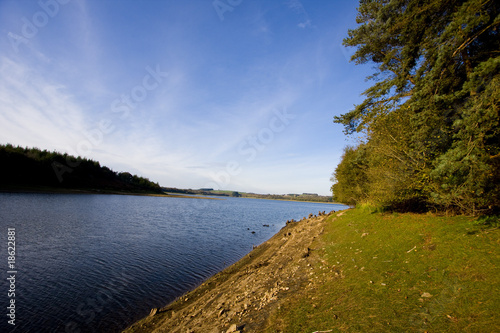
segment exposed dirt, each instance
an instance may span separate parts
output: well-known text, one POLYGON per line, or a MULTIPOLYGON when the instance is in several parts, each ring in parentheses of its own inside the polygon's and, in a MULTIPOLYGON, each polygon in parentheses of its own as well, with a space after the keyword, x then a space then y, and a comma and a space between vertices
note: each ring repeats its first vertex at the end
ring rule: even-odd
MULTIPOLYGON (((161 309, 153 309, 149 316, 129 327, 125 332, 197 332, 209 333, 232 332, 261 332, 265 329, 267 320, 289 299, 302 290, 308 282, 311 271, 311 256, 313 240, 323 232, 328 215, 321 214, 311 218, 289 223, 272 238, 259 246, 238 262, 212 277, 194 290, 184 295, 174 302, 161 309)), ((330 214, 343 214, 331 212, 330 214)))

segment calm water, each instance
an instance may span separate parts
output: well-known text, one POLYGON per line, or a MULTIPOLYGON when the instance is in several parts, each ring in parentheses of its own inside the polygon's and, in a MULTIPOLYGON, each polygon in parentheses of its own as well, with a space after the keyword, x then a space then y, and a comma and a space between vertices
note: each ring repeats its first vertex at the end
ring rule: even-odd
POLYGON ((290 202, 237 198, 214 200, 107 195, 29 194, 14 194, 0 193, 1 267, 0 303, 3 309, 0 324, 0 332, 118 332, 149 313, 151 308, 163 306, 199 284, 205 279, 238 260, 258 244, 268 239, 283 227, 287 219, 299 219, 311 213, 344 209, 342 205, 290 202), (15 327, 7 324, 6 308, 9 304, 7 275, 7 230, 14 226, 16 234, 16 277, 15 294, 16 314, 15 327))

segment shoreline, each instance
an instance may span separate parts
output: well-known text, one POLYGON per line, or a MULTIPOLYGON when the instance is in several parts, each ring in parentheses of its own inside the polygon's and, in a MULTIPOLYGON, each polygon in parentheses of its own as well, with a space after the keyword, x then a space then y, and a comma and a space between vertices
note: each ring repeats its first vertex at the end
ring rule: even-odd
MULTIPOLYGON (((84 189, 66 188, 44 187, 32 187, 14 186, 12 187, 0 188, 0 193, 31 193, 54 194, 93 194, 116 195, 150 196, 160 197, 181 198, 199 199, 218 200, 226 200, 228 196, 214 195, 188 194, 180 194, 168 192, 158 193, 136 192, 130 192, 113 190, 99 189, 84 189)), ((342 203, 319 201, 284 199, 269 198, 247 197, 243 196, 240 198, 250 199, 269 200, 276 201, 312 203, 338 205, 346 205, 342 203)))
POLYGON ((280 309, 281 304, 285 304, 286 300, 301 291, 308 282, 314 259, 310 256, 315 239, 322 234, 326 223, 336 216, 342 215, 344 211, 332 212, 294 222, 290 222, 267 241, 256 247, 237 262, 209 278, 197 287, 161 308, 151 310, 150 314, 127 328, 122 332, 127 333, 158 332, 237 332, 242 330, 246 332, 262 332, 268 319, 280 309))
POLYGON ((342 205, 347 206, 346 204, 335 202, 314 201, 302 200, 283 199, 276 199, 266 198, 248 197, 240 197, 243 198, 250 199, 269 200, 278 201, 295 202, 314 203, 323 204, 342 205))
POLYGON ((13 188, 1 188, 0 193, 20 193, 31 194, 29 193, 38 194, 87 194, 110 195, 120 195, 143 196, 175 198, 203 199, 214 200, 225 200, 221 198, 216 198, 201 196, 195 197, 186 195, 182 195, 162 193, 152 193, 130 192, 125 192, 109 190, 89 189, 65 189, 61 188, 41 187, 15 187, 13 188))

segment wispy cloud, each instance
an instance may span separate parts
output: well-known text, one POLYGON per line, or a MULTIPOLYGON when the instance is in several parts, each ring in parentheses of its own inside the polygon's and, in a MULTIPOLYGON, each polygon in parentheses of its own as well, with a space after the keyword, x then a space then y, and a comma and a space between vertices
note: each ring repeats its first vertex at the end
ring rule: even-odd
POLYGON ((288 0, 286 3, 288 7, 294 11, 301 16, 303 21, 297 24, 298 27, 303 29, 311 26, 311 21, 308 14, 303 5, 299 0, 288 0))
POLYGON ((309 27, 311 25, 311 21, 309 19, 305 21, 298 24, 298 27, 303 28, 303 29, 309 27))
POLYGON ((44 148, 54 149, 67 151, 70 144, 77 141, 85 126, 85 118, 83 110, 72 100, 72 96, 65 91, 65 87, 55 82, 47 81, 32 70, 6 57, 1 57, 0 62, 0 75, 2 79, 0 83, 0 100, 2 107, 0 113, 0 141, 29 146, 39 146, 41 142, 44 148))
MULTIPOLYGON (((346 61, 336 46, 330 43, 331 31, 338 31, 334 11, 329 19, 317 14, 324 5, 291 0, 278 5, 262 0, 244 2, 231 13, 233 19, 221 22, 213 12, 209 2, 198 0, 191 2, 125 2, 119 6, 109 2, 73 0, 60 7, 59 13, 16 55, 5 38, 0 40, 0 142, 52 149, 93 158, 118 171, 131 171, 145 176, 166 186, 201 187, 213 178, 213 174, 225 170, 228 162, 236 161, 243 171, 231 178, 231 185, 241 190, 290 191, 296 183, 305 191, 327 193, 328 179, 322 186, 319 179, 327 179, 336 162, 315 157, 330 153, 332 137, 331 113, 344 111, 352 105, 349 95, 360 95, 353 85, 355 78, 349 74, 349 87, 341 83, 346 61), (152 90, 124 117, 112 110, 112 103, 142 84, 146 66, 157 67, 169 74, 156 89, 152 90), (265 136, 276 111, 285 109, 297 116, 285 130, 276 134, 254 158, 241 153, 241 147, 260 134, 265 136), (113 129, 105 134, 86 152, 78 151, 78 145, 97 129, 102 120, 110 122, 113 129), (335 51, 342 61, 334 67, 335 51)), ((42 8, 36 3, 20 2, 0 2, 0 33, 20 32, 23 16, 30 17, 42 8)))

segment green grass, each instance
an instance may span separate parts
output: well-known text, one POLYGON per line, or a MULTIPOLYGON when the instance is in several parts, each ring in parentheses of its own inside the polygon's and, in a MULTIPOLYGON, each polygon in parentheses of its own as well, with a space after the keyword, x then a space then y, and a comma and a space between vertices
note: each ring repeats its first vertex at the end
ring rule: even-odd
POLYGON ((278 311, 271 320, 268 332, 308 332, 332 330, 332 332, 500 332, 499 299, 500 282, 499 229, 482 226, 469 217, 440 217, 429 215, 375 213, 365 207, 347 211, 343 216, 330 220, 322 237, 316 245, 317 264, 313 265, 310 286, 278 311))

